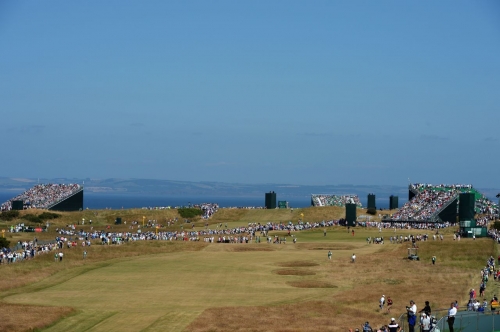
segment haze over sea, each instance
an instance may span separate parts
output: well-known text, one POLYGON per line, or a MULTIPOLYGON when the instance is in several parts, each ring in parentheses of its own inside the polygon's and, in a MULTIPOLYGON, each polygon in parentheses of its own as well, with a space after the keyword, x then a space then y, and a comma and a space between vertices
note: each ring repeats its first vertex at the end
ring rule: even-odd
MULTIPOLYGON (((212 203, 218 203, 220 207, 260 207, 264 206, 264 193, 261 197, 253 196, 235 196, 231 197, 225 196, 176 196, 154 195, 103 193, 84 192, 84 208, 95 209, 107 209, 105 208, 118 209, 141 208, 145 207, 188 206, 189 204, 212 203)), ((278 195, 277 200, 284 200, 289 202, 289 207, 296 208, 310 207, 311 203, 310 196, 301 196, 279 197, 278 195)), ((0 192, 0 202, 5 202, 21 192, 0 192)), ((383 197, 376 200, 377 208, 388 209, 388 198, 383 197)), ((406 202, 405 198, 399 197, 399 205, 401 206, 406 202)), ((366 206, 367 197, 360 197, 363 206, 366 206)))

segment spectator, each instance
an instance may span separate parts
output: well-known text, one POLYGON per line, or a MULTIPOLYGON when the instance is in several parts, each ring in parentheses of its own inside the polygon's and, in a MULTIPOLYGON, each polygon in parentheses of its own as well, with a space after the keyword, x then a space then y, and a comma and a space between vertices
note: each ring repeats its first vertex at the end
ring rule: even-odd
POLYGON ((362 324, 363 332, 373 332, 373 331, 370 325, 369 326, 369 322, 364 322, 366 323, 362 324))
POLYGON ((431 315, 431 310, 429 301, 425 301, 425 305, 423 309, 419 311, 419 313, 423 313, 422 312, 426 314, 426 315, 430 317, 431 315))
POLYGON ((389 332, 396 332, 400 331, 400 327, 398 323, 395 320, 395 318, 391 318, 391 321, 389 325, 388 326, 389 332))
POLYGON ((389 314, 391 309, 391 308, 393 304, 393 301, 390 296, 387 299, 387 310, 389 314))
POLYGON ((447 318, 449 329, 450 332, 454 332, 454 326, 453 328, 456 312, 457 314, 457 308, 455 307, 455 303, 452 302, 450 305, 450 309, 448 311, 448 318, 447 318))
POLYGON ((420 324, 422 332, 429 332, 431 327, 431 320, 429 316, 425 313, 423 313, 422 316, 420 324))
POLYGON ((410 306, 405 308, 407 309, 407 312, 408 322, 409 328, 409 332, 414 332, 414 328, 416 324, 416 319, 417 307, 414 301, 412 300, 410 300, 410 306))

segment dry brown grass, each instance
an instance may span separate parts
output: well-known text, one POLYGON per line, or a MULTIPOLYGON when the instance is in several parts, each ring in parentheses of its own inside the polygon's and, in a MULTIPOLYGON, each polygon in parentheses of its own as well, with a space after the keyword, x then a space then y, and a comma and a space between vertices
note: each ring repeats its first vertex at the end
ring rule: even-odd
MULTIPOLYGON (((339 287, 339 291, 325 301, 307 302, 281 305, 274 307, 232 307, 208 309, 186 328, 187 332, 208 331, 343 331, 357 327, 364 321, 369 321, 373 327, 387 324, 391 317, 398 317, 412 298, 421 309, 425 301, 430 301, 432 309, 447 308, 449 301, 456 300, 464 304, 468 298, 467 292, 469 288, 479 285, 479 270, 489 255, 496 252, 496 245, 489 239, 471 240, 453 241, 449 238, 443 242, 431 241, 420 243, 421 261, 410 261, 406 259, 407 253, 407 245, 388 245, 371 247, 383 249, 369 254, 360 253, 355 264, 333 259, 332 264, 323 264, 315 269, 318 279, 306 280, 285 281, 289 286, 318 288, 323 287, 339 287), (392 297, 394 303, 391 314, 378 310, 378 300, 382 294, 392 297), (432 265, 430 259, 435 254, 438 258, 438 264, 432 265), (321 278, 322 272, 326 273, 326 278, 321 278)), ((301 261, 278 263, 284 267, 312 266, 311 262, 301 261)), ((490 287, 489 292, 494 292, 497 287, 490 287)))
POLYGON ((369 321, 377 315, 373 314, 368 315, 361 309, 352 308, 343 306, 341 302, 337 303, 320 301, 307 301, 295 304, 289 304, 272 307, 249 307, 227 308, 213 308, 206 310, 200 315, 198 319, 188 326, 185 331, 188 332, 215 331, 220 332, 230 331, 247 332, 260 331, 293 332, 298 331, 309 332, 326 331, 328 332, 347 331, 349 327, 353 327, 353 324, 346 324, 342 322, 352 322, 357 317, 362 317, 369 321))
POLYGON ((63 307, 51 307, 35 306, 1 303, 0 301, 0 331, 6 332, 31 331, 45 328, 61 318, 66 316, 74 312, 75 309, 63 307))
POLYGON ((288 262, 285 262, 277 264, 278 266, 285 267, 307 267, 318 266, 319 264, 314 262, 306 261, 292 261, 288 262))
POLYGON ((308 270, 300 269, 280 269, 273 272, 279 275, 294 275, 301 276, 310 275, 314 275, 317 273, 308 270))
POLYGON ((302 281, 291 281, 287 282, 288 285, 299 288, 336 288, 339 287, 331 284, 331 283, 323 281, 311 280, 304 280, 302 281))
POLYGON ((242 252, 261 251, 275 251, 276 249, 272 247, 266 246, 268 247, 261 246, 249 245, 245 245, 243 246, 233 246, 225 248, 227 250, 225 251, 236 252, 242 252))
POLYGON ((346 243, 301 243, 296 245, 297 247, 301 249, 314 250, 321 250, 325 251, 334 250, 350 250, 358 248, 358 246, 346 243))

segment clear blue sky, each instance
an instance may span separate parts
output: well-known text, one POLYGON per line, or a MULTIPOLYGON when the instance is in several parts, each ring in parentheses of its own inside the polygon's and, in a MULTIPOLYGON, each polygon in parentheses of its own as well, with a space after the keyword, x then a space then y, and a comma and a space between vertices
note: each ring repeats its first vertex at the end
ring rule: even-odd
POLYGON ((500 188, 500 1, 119 1, 0 1, 0 140, 2 147, 1 176, 14 177, 141 178, 252 183, 331 184, 384 184, 405 185, 407 181, 435 183, 471 183, 479 187, 500 188))

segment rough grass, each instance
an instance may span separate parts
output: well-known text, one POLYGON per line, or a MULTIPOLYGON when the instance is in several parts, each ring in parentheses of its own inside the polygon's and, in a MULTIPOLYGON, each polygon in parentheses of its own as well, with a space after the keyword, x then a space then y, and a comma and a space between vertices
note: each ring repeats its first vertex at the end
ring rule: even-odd
POLYGON ((292 261, 288 262, 285 262, 279 263, 276 265, 283 267, 307 267, 318 266, 319 264, 314 262, 306 261, 292 261))
POLYGON ((275 251, 276 249, 272 247, 267 246, 258 246, 249 244, 245 244, 244 246, 239 245, 228 247, 226 249, 227 251, 236 252, 240 252, 259 251, 275 251))
POLYGON ((301 288, 337 288, 337 286, 331 284, 331 283, 323 281, 308 280, 305 280, 301 281, 290 281, 286 283, 294 287, 301 288))
POLYGON ((308 332, 327 331, 347 331, 349 327, 353 327, 353 324, 347 324, 342 322, 353 322, 354 317, 362 317, 367 320, 377 315, 373 314, 368 315, 361 309, 345 307, 340 303, 336 303, 320 301, 307 301, 294 304, 289 304, 273 307, 257 307, 213 308, 205 310, 199 317, 199 318, 188 326, 185 331, 190 332, 213 331, 221 332, 226 331, 236 331, 240 332, 261 331, 291 332, 300 331, 308 332))
POLYGON ((0 302, 0 331, 8 332, 23 331, 30 331, 42 329, 52 324, 56 321, 63 317, 73 313, 75 309, 64 307, 50 307, 10 304, 0 302))
POLYGON ((302 276, 309 275, 313 275, 317 274, 315 272, 302 269, 279 269, 281 270, 276 270, 275 273, 279 275, 295 275, 302 276))

